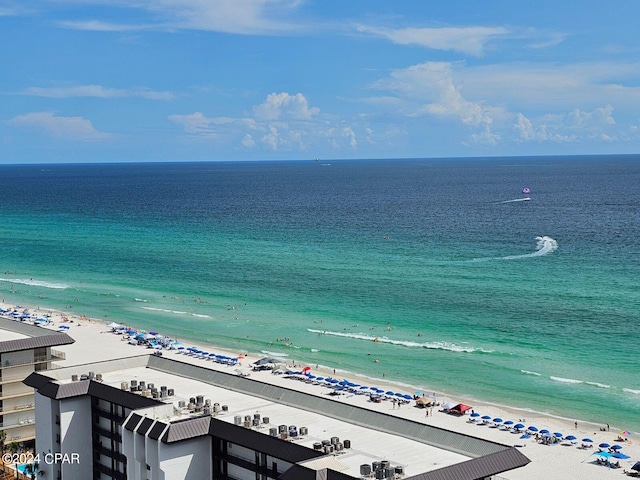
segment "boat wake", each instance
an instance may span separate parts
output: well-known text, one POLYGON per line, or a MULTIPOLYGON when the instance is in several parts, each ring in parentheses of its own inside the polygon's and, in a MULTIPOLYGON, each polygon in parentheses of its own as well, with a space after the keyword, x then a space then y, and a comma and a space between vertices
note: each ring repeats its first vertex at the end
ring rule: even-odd
POLYGON ((498 202, 501 204, 518 202, 529 201, 531 200, 531 197, 523 197, 525 198, 520 198, 509 200, 498 202))
POLYGON ((546 236, 542 236, 540 237, 536 237, 537 243, 537 249, 535 252, 527 254, 511 256, 499 257, 499 259, 508 260, 536 257, 543 256, 549 254, 553 252, 558 249, 558 244, 556 240, 550 237, 546 236))
POLYGON ((538 257, 544 256, 552 253, 558 249, 558 244, 556 240, 547 236, 536 237, 537 242, 536 251, 526 254, 505 256, 501 257, 483 257, 465 261, 462 263, 475 262, 485 262, 495 260, 513 260, 538 257))

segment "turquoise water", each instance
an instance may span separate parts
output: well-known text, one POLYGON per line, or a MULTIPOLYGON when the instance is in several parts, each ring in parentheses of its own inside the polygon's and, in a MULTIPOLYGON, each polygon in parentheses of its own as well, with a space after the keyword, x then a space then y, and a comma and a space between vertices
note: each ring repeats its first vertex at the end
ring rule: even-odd
POLYGON ((640 157, 595 157, 470 159, 309 162, 0 166, 5 188, 0 210, 0 289, 6 302, 53 308, 167 333, 183 341, 202 340, 239 351, 270 352, 313 365, 320 364, 434 390, 640 431, 639 311, 640 157))

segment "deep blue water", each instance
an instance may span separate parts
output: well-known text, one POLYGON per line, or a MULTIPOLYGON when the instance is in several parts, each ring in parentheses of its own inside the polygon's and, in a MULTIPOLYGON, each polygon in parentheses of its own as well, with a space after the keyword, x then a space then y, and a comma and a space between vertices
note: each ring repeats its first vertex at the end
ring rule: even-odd
POLYGON ((186 341, 198 339, 243 351, 268 351, 315 364, 327 365, 455 394, 640 430, 640 371, 638 364, 640 329, 640 156, 366 161, 47 165, 0 166, 4 186, 0 210, 0 289, 6 302, 51 307, 164 332, 186 341))

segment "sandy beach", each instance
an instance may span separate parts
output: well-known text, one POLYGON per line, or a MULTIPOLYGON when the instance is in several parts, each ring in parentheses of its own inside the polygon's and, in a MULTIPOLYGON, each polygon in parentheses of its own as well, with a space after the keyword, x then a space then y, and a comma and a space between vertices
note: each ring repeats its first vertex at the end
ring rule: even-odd
MULTIPOLYGON (((414 401, 399 407, 390 401, 370 402, 367 395, 344 394, 333 397, 336 401, 382 411, 416 421, 494 441, 503 444, 517 446, 532 462, 524 468, 503 474, 502 478, 513 480, 532 480, 542 478, 577 478, 589 480, 625 477, 624 472, 640 459, 640 441, 635 433, 622 433, 619 426, 596 425, 583 419, 567 419, 480 402, 471 398, 449 398, 423 385, 410 386, 393 383, 393 379, 373 379, 359 376, 355 373, 341 371, 339 367, 308 365, 314 375, 348 380, 364 385, 375 385, 382 389, 414 395, 417 390, 430 396, 434 395, 440 405, 448 402, 463 403, 471 406, 481 416, 510 420, 551 432, 561 432, 564 436, 573 435, 577 440, 547 445, 538 442, 534 434, 525 439, 518 434, 495 427, 491 424, 481 425, 472 422, 469 414, 459 417, 440 412, 437 406, 432 409, 417 408, 414 401), (596 452, 600 443, 622 446, 621 450, 629 459, 611 459, 619 462, 620 468, 612 468, 598 464, 596 452), (593 447, 581 448, 583 438, 593 439, 593 447), (617 441, 620 435, 627 441, 617 441)), ((47 310, 41 307, 30 311, 34 317, 48 315, 50 324, 42 328, 57 330, 63 325, 66 333, 77 341, 71 345, 58 348, 66 354, 66 359, 58 363, 62 366, 86 364, 116 358, 153 354, 152 350, 143 346, 130 345, 123 335, 114 334, 104 321, 47 310)), ((332 391, 328 386, 310 384, 268 371, 253 371, 250 366, 262 356, 252 352, 235 352, 190 341, 186 347, 196 346, 205 351, 213 351, 233 357, 241 356, 240 363, 232 367, 186 354, 176 350, 164 350, 163 355, 210 368, 223 370, 240 369, 256 380, 280 385, 323 396, 332 391)), ((299 370, 306 366, 297 364, 287 366, 299 370)))

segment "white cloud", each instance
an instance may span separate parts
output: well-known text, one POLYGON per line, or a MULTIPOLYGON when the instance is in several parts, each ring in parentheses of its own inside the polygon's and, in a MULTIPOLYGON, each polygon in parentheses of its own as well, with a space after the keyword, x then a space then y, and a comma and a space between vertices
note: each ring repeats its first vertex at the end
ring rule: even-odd
POLYGON ((269 94, 262 103, 253 107, 251 117, 234 118, 228 117, 207 117, 201 112, 184 115, 170 115, 169 119, 182 127, 184 132, 192 136, 203 138, 214 138, 220 141, 232 141, 250 150, 263 146, 272 151, 305 151, 311 148, 320 148, 324 146, 331 146, 337 149, 357 147, 357 136, 354 129, 329 115, 321 115, 319 108, 310 106, 305 96, 300 93, 293 95, 285 92, 269 94))
POLYGON ((176 96, 170 92, 160 91, 155 91, 145 88, 123 89, 108 88, 98 85, 77 85, 79 86, 61 87, 30 87, 25 89, 22 94, 27 95, 54 98, 94 97, 103 98, 134 97, 139 97, 154 100, 173 100, 176 96))
POLYGON ((462 86, 457 84, 454 78, 453 64, 444 62, 428 62, 404 69, 395 71, 387 78, 376 83, 373 87, 392 91, 405 98, 413 101, 413 111, 407 111, 407 115, 414 116, 429 115, 433 116, 454 118, 466 125, 477 128, 473 141, 479 143, 482 139, 491 144, 497 143, 499 137, 491 133, 491 127, 495 117, 504 115, 501 108, 485 106, 482 102, 468 100, 463 94, 462 86))
POLYGON ((617 124, 613 116, 613 107, 608 105, 604 107, 599 107, 589 112, 576 109, 564 114, 551 114, 532 120, 520 112, 516 115, 513 127, 517 135, 517 142, 550 142, 561 143, 574 142, 582 140, 597 140, 609 142, 615 139, 622 139, 628 137, 627 133, 617 134, 607 130, 617 124))
POLYGON ((110 134, 96 130, 90 121, 82 117, 71 117, 57 116, 50 112, 34 112, 16 116, 6 123, 16 126, 39 129, 44 131, 52 137, 69 140, 88 141, 103 140, 111 137, 110 134))
POLYGON ((404 28, 396 29, 359 26, 357 31, 384 37, 395 43, 405 45, 416 45, 434 50, 455 51, 475 56, 481 56, 486 43, 496 37, 503 36, 510 32, 504 27, 484 27, 480 26, 464 27, 418 28, 404 28))
POLYGON ((151 15, 142 23, 116 24, 95 19, 60 22, 61 27, 86 30, 108 31, 145 30, 151 29, 162 30, 188 29, 214 31, 238 34, 263 34, 289 32, 301 28, 284 19, 296 11, 302 2, 298 0, 140 0, 133 2, 126 0, 113 0, 109 2, 102 0, 87 0, 95 4, 107 4, 112 7, 131 8, 151 15))
POLYGON ((291 119, 303 119, 307 120, 319 113, 319 109, 314 107, 310 108, 306 99, 302 94, 290 95, 284 92, 279 94, 273 93, 269 94, 265 102, 253 108, 254 117, 258 120, 276 120, 285 117, 291 119))

